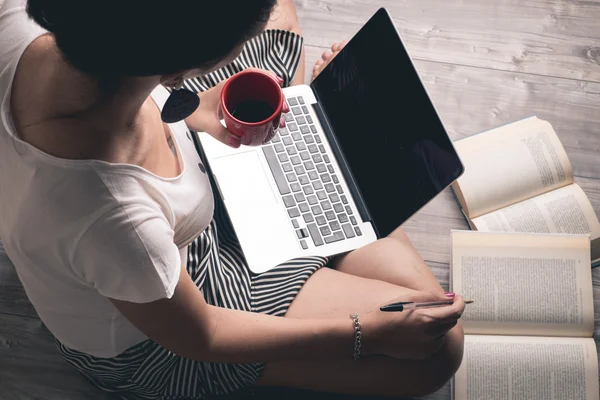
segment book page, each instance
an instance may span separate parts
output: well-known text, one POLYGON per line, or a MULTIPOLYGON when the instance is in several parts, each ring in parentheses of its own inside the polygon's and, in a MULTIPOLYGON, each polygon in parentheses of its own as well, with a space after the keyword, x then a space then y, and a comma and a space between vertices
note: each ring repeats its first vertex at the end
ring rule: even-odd
POLYGON ((455 376, 454 385, 454 398, 462 400, 547 400, 552 399, 599 400, 598 367, 596 348, 594 339, 485 336, 467 335, 465 339, 465 349, 462 364, 455 376))
POLYGON ((472 224, 480 231, 501 232, 565 233, 570 234, 590 234, 592 241, 591 251, 593 260, 600 258, 600 223, 588 198, 579 185, 574 184, 558 189, 481 216, 472 220, 472 224))
POLYGON ((470 219, 572 183, 573 179, 573 172, 566 153, 550 123, 533 117, 527 119, 457 141, 454 145, 465 167, 465 172, 452 186, 470 219))
POLYGON ((474 231, 452 231, 452 267, 451 274, 452 290, 468 299, 474 300, 473 304, 468 304, 462 317, 465 334, 527 335, 592 337, 594 324, 592 281, 590 264, 589 239, 588 235, 559 235, 486 233, 474 231))

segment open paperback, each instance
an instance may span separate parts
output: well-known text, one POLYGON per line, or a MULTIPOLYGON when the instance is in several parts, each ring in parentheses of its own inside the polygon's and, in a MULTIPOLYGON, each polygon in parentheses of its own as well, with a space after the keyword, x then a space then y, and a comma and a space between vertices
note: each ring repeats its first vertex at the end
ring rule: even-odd
POLYGON ((466 231, 452 231, 451 290, 475 301, 466 308, 462 318, 465 334, 465 350, 462 364, 455 376, 453 387, 454 398, 460 400, 499 399, 530 400, 563 399, 599 400, 597 351, 593 337, 594 319, 591 270, 590 265, 590 239, 587 235, 499 233, 466 231))
POLYGON ((533 117, 454 142, 455 147, 465 167, 465 172, 451 187, 471 228, 479 231, 590 234, 592 241, 591 245, 592 263, 600 263, 600 224, 592 206, 584 191, 574 181, 573 172, 566 153, 550 123, 533 117))

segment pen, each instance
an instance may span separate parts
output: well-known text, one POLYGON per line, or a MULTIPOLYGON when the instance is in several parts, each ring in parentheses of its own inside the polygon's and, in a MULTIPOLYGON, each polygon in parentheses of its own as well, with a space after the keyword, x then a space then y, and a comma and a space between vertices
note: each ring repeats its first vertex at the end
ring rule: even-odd
MULTIPOLYGON (((384 312, 400 312, 406 310, 416 309, 421 308, 430 308, 451 305, 453 304, 453 301, 437 301, 435 302, 425 302, 421 303, 409 302, 400 302, 394 303, 380 307, 380 310, 384 312)), ((474 302, 473 300, 464 300, 465 304, 470 304, 474 302)))

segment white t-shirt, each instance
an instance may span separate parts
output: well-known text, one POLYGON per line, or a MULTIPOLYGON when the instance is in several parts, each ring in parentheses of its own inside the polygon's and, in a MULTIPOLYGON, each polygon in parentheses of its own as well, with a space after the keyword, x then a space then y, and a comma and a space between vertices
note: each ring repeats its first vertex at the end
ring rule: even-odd
MULTIPOLYGON (((171 297, 179 278, 180 264, 186 262, 186 246, 206 228, 212 219, 214 203, 208 178, 184 122, 170 125, 182 172, 178 177, 166 179, 157 176, 138 166, 125 164, 115 164, 94 160, 64 160, 49 155, 18 139, 10 114, 10 97, 12 82, 19 59, 30 43, 45 32, 26 15, 24 0, 0 0, 0 249, 4 247, 16 270, 29 298, 42 320, 59 341, 70 348, 99 357, 113 357, 147 338, 129 322, 107 298, 143 303, 171 297)), ((168 96, 167 90, 159 86, 151 95, 160 108, 168 96)))

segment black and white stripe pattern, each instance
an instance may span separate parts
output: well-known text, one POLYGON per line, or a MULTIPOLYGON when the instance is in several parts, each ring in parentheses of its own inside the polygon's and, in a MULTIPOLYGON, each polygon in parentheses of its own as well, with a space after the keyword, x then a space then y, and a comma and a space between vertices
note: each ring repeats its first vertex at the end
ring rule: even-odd
MULTIPOLYGON (((253 387, 265 364, 222 364, 193 361, 179 356, 163 348, 151 340, 147 340, 110 359, 101 359, 67 348, 57 341, 57 345, 64 358, 96 386, 108 392, 114 393, 125 399, 142 400, 206 399, 253 387)), ((291 260, 263 274, 253 275, 248 268, 223 204, 217 195, 215 199, 215 210, 214 219, 206 230, 188 246, 188 259, 187 270, 208 303, 216 306, 283 317, 306 280, 317 270, 325 265, 328 260, 322 257, 308 257, 291 260)), ((302 38, 290 32, 282 31, 267 31, 248 43, 239 58, 223 69, 203 78, 186 82, 187 87, 196 91, 205 90, 234 73, 250 66, 273 70, 288 84, 293 78, 300 56, 302 38)))
POLYGON ((266 30, 261 34, 247 42, 239 56, 230 64, 212 73, 196 78, 188 79, 183 83, 186 88, 194 92, 201 92, 207 90, 237 73, 248 68, 258 68, 271 71, 275 73, 284 80, 283 86, 290 86, 299 64, 304 38, 292 32, 283 30, 266 30))

